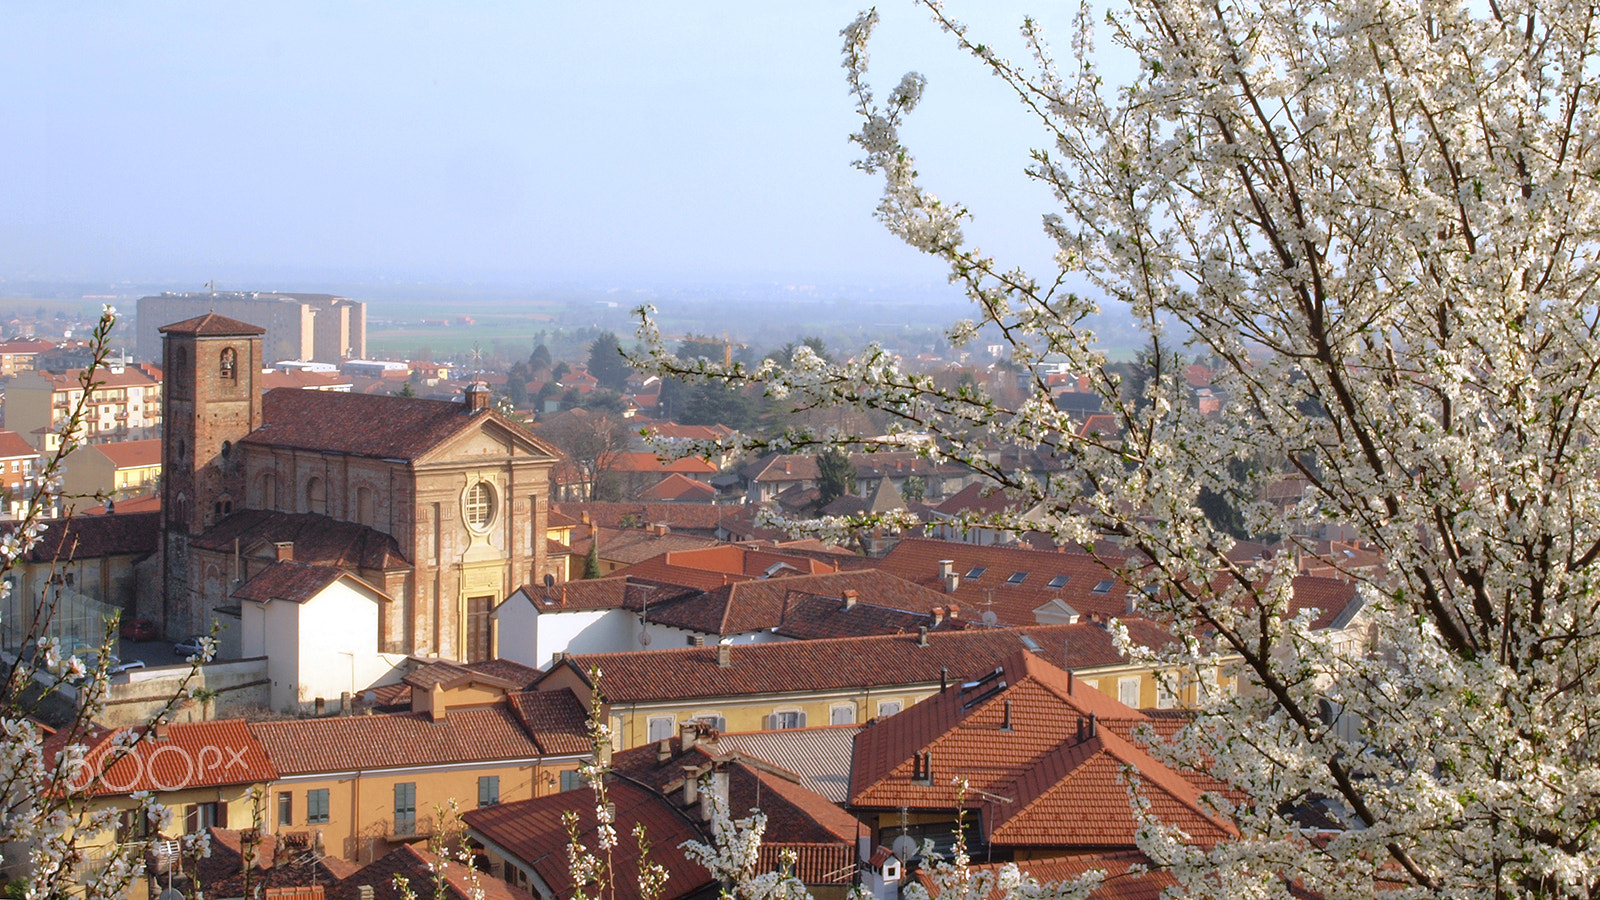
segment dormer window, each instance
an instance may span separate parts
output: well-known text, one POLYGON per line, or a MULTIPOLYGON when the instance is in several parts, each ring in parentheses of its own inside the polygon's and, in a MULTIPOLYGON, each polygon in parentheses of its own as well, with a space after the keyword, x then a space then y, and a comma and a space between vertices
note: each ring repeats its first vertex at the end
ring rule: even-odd
POLYGON ((237 354, 232 347, 222 349, 220 356, 219 369, 219 376, 224 379, 231 380, 236 380, 237 354))

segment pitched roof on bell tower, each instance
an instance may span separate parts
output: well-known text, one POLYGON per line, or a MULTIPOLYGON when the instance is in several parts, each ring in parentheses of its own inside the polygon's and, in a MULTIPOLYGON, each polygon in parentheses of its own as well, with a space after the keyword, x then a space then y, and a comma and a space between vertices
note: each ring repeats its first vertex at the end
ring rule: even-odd
POLYGON ((160 327, 158 331, 163 334, 174 334, 200 336, 225 336, 258 335, 265 333, 265 328, 220 315, 213 312, 160 327))

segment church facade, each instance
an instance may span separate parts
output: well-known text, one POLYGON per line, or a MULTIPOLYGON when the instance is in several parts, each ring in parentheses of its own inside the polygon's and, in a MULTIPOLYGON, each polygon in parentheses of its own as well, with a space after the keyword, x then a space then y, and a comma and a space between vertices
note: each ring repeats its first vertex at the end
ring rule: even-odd
POLYGON ((263 328, 211 313, 162 327, 166 413, 162 452, 163 599, 160 619, 168 636, 209 632, 212 620, 237 624, 238 604, 233 591, 281 558, 344 570, 383 592, 378 649, 470 661, 492 657, 491 609, 523 584, 540 582, 546 574, 546 521, 550 471, 558 454, 550 446, 490 408, 486 388, 469 386, 461 402, 285 389, 260 392, 263 328))

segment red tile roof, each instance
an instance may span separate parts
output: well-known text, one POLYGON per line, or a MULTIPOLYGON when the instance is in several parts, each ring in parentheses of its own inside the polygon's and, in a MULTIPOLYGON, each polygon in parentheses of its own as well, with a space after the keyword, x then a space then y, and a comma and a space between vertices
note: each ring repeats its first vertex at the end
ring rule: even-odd
MULTIPOLYGON (((650 621, 664 625, 718 635, 736 634, 775 628, 784 622, 791 597, 812 596, 831 600, 836 608, 842 605, 846 591, 854 591, 859 599, 905 610, 927 611, 947 603, 944 596, 878 570, 867 570, 806 575, 787 575, 735 583, 682 599, 651 606, 650 621)), ((891 633, 897 630, 915 630, 916 622, 908 628, 872 630, 859 633, 891 633)))
POLYGON ((265 334, 265 328, 220 315, 213 312, 159 327, 158 332, 165 334, 176 334, 202 336, 215 336, 252 335, 265 334))
MULTIPOLYGON (((562 817, 569 810, 577 815, 579 841, 592 851, 597 847, 596 799, 591 789, 582 788, 528 800, 511 802, 464 812, 461 818, 472 834, 492 848, 508 854, 538 876, 557 898, 570 898, 574 889, 567 858, 567 836, 562 817)), ((643 824, 650 846, 650 860, 666 869, 668 878, 660 900, 676 900, 716 886, 706 869, 690 859, 681 848, 682 842, 704 838, 682 811, 657 793, 620 778, 608 782, 607 795, 614 808, 619 837, 613 854, 614 876, 619 885, 637 884, 640 852, 631 832, 634 824, 643 824)))
POLYGON ((917 635, 892 635, 728 645, 730 666, 718 667, 718 646, 568 656, 563 663, 582 675, 594 667, 602 669, 601 692, 613 703, 686 700, 772 693, 807 692, 893 685, 939 684, 942 669, 953 680, 986 671, 1032 644, 1050 664, 1061 664, 1069 651, 1071 668, 1111 665, 1122 661, 1103 627, 1088 623, 1013 629, 978 629, 930 633, 922 647, 917 635))
POLYGON ((529 690, 515 692, 507 696, 511 710, 526 731, 531 734, 544 752, 549 755, 587 754, 593 750, 587 729, 588 711, 569 688, 560 691, 542 692, 529 690))
MULTIPOLYGON (((1149 859, 1141 852, 1134 850, 1026 859, 1016 863, 1022 872, 1044 885, 1057 885, 1074 880, 1088 872, 1095 871, 1104 873, 1104 879, 1098 887, 1087 895, 1086 900, 1161 900, 1165 888, 1178 886, 1177 880, 1166 872, 1152 869, 1149 859)), ((1004 863, 974 864, 969 867, 975 876, 996 879, 1004 863)), ((920 868, 915 876, 935 900, 940 896, 928 868, 920 868)), ((1001 900, 1006 893, 994 882, 995 886, 986 896, 974 900, 1001 900)))
POLYGON ((641 499, 648 501, 675 502, 708 502, 716 496, 716 490, 707 483, 693 479, 679 472, 674 472, 640 492, 641 499))
POLYGON ((692 589, 669 585, 658 585, 632 582, 625 576, 613 576, 599 579, 563 582, 547 587, 540 585, 524 585, 518 590, 523 596, 533 601, 537 611, 544 612, 585 611, 623 608, 638 609, 691 593, 692 589))
POLYGON ((1035 622, 1033 610, 1053 599, 1061 599, 1080 614, 1125 617, 1129 587, 1099 560, 1083 552, 1056 552, 970 544, 921 538, 908 538, 899 542, 879 563, 879 568, 935 590, 945 590, 939 562, 952 559, 959 583, 952 595, 976 619, 984 609, 994 611, 1001 625, 1025 625, 1035 622), (1052 581, 1064 577, 1066 581, 1051 588, 1052 581), (984 569, 980 575, 968 577, 976 569, 984 569), (1021 582, 1011 581, 1021 572, 1021 582))
POLYGON ((677 585, 707 590, 727 584, 764 578, 781 571, 793 574, 817 574, 837 571, 837 566, 806 555, 784 553, 735 545, 723 544, 705 548, 668 552, 616 571, 614 575, 626 575, 638 580, 677 585))
POLYGON ((118 469, 138 468, 159 465, 161 461, 161 439, 154 438, 145 440, 123 441, 110 443, 89 445, 109 459, 118 469))
POLYGON ((295 603, 305 603, 342 578, 346 578, 382 596, 382 592, 337 568, 307 564, 302 562, 285 560, 273 563, 259 572, 232 594, 235 598, 263 603, 274 600, 282 600, 295 603))
POLYGON ((315 450, 382 459, 415 460, 488 417, 533 443, 553 458, 559 454, 530 433, 491 410, 469 414, 463 404, 454 401, 291 389, 270 390, 263 398, 263 425, 241 440, 257 446, 315 450))
POLYGON ((457 763, 507 761, 536 759, 541 755, 539 747, 522 728, 510 710, 503 706, 450 710, 442 721, 432 722, 427 714, 383 714, 251 723, 250 728, 282 775, 294 775, 457 763))
MULTIPOLYGON (((955 809, 957 796, 956 777, 967 778, 972 789, 994 792, 1016 774, 1036 765, 1075 730, 1079 719, 1097 715, 1103 729, 1128 730, 1146 717, 1029 654, 1020 652, 1000 663, 978 680, 954 686, 864 730, 856 738, 850 793, 852 805, 864 807, 905 807, 919 809, 955 809), (917 753, 933 753, 932 780, 914 781, 917 753), (1004 728, 1009 705, 1011 729, 1004 728)), ((969 801, 982 796, 969 792, 969 801)))
POLYGON ((368 526, 336 520, 316 514, 288 513, 265 510, 244 510, 226 518, 192 541, 192 547, 232 553, 237 540, 242 540, 247 548, 261 541, 293 543, 295 560, 309 564, 378 570, 406 568, 409 563, 393 537, 368 526))
MULTIPOLYGON (((445 860, 428 850, 408 844, 402 844, 378 859, 347 875, 326 889, 326 900, 360 900, 362 886, 372 887, 372 900, 402 900, 408 896, 394 883, 397 876, 406 878, 411 891, 410 897, 443 900, 533 900, 533 896, 484 871, 475 871, 455 860, 445 860), (443 871, 443 898, 437 898, 435 887, 435 871, 443 871)), ((213 896, 219 896, 208 882, 208 892, 213 896)))
MULTIPOLYGON (((123 795, 139 791, 165 792, 187 788, 261 783, 275 780, 279 772, 242 719, 166 725, 164 731, 143 729, 100 729, 80 741, 87 747, 85 779, 99 777, 98 787, 89 789, 91 793, 123 795), (118 736, 141 738, 124 754, 117 751, 118 736)), ((61 743, 71 736, 63 732, 53 737, 61 743)))
MULTIPOLYGON (((129 512, 47 521, 37 543, 24 558, 34 562, 63 561, 71 559, 85 559, 115 555, 142 555, 155 552, 160 531, 160 512, 129 512)), ((15 523, 2 523, 0 533, 7 533, 15 528, 15 523)))
POLYGON ((14 431, 0 430, 0 459, 35 458, 39 457, 39 452, 26 442, 27 441, 14 431))

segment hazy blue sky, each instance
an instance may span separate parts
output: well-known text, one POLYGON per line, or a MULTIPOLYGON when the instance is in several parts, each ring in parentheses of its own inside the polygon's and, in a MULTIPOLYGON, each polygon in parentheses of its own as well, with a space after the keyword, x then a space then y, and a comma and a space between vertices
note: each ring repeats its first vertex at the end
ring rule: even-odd
MULTIPOLYGON (((887 236, 871 217, 879 183, 849 167, 854 122, 839 63, 839 32, 860 6, 850 2, 383 3, 0 3, 0 277, 75 278, 227 282, 260 271, 336 278, 608 285, 756 281, 815 283, 938 281, 943 271, 887 236)), ((1019 175, 1034 133, 1003 91, 908 1, 887 0, 873 62, 882 94, 909 68, 929 75, 927 100, 910 132, 922 171, 941 195, 968 203, 979 215, 971 230, 986 247, 1044 258, 1037 220, 1049 197, 1019 175)), ((974 0, 963 17, 1010 52, 1024 11, 1035 4, 974 0)))

